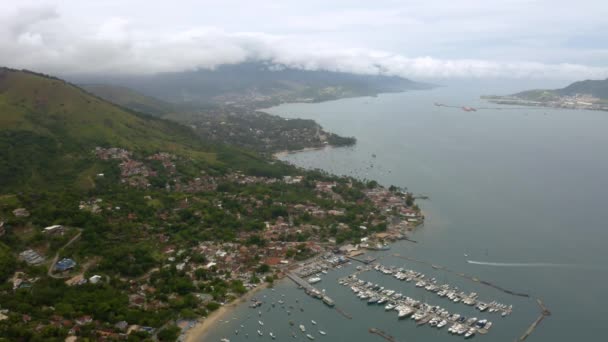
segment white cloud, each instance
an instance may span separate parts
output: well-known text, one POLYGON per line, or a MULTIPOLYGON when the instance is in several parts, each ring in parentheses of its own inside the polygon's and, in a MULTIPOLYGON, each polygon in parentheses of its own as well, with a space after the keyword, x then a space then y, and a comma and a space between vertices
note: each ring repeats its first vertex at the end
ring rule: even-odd
MULTIPOLYGON (((306 69, 319 69, 369 74, 386 74, 413 78, 494 77, 575 80, 586 78, 608 78, 608 67, 560 62, 540 62, 511 56, 507 59, 489 58, 442 58, 427 56, 411 56, 371 47, 352 48, 354 40, 348 40, 348 46, 331 39, 323 40, 321 35, 294 33, 276 34, 242 31, 230 31, 214 26, 186 25, 178 30, 144 28, 139 19, 117 15, 104 17, 89 25, 59 15, 59 10, 52 7, 34 7, 0 14, 0 21, 4 23, 0 28, 0 65, 60 74, 89 73, 148 73, 185 70, 199 68, 213 68, 221 64, 239 63, 248 60, 268 60, 288 66, 306 69)), ((439 20, 436 13, 411 6, 405 8, 367 11, 363 9, 339 11, 343 16, 332 21, 332 11, 319 15, 296 15, 287 27, 300 31, 306 31, 306 25, 317 17, 318 21, 317 30, 339 30, 365 24, 379 30, 385 24, 392 27, 404 22, 413 32, 423 32, 423 21, 439 20), (407 16, 417 10, 421 13, 419 17, 407 16), (398 20, 403 15, 405 20, 398 20)), ((496 15, 494 11, 477 8, 469 4, 468 11, 461 8, 452 8, 454 17, 449 20, 459 23, 465 18, 481 16, 485 13, 496 15)), ((484 16, 478 23, 484 23, 501 37, 508 36, 508 24, 498 22, 492 23, 484 16)), ((430 33, 445 32, 450 37, 449 26, 444 21, 428 27, 430 33)), ((480 28, 474 23, 469 21, 461 30, 471 34, 480 28)), ((512 51, 526 51, 520 45, 512 51)), ((474 37, 486 39, 487 33, 474 37)), ((413 41, 411 45, 421 45, 420 41, 413 41)), ((429 40, 442 40, 433 35, 429 40)), ((438 11, 443 13, 452 7, 438 11)))

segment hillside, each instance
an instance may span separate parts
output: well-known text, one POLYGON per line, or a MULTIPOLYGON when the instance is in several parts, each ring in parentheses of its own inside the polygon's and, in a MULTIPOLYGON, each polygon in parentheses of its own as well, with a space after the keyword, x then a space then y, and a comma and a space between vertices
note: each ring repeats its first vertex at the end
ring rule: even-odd
POLYGON ((576 82, 566 87, 561 89, 555 90, 559 95, 564 96, 573 96, 577 94, 587 94, 597 98, 602 99, 608 101, 608 79, 604 80, 588 80, 576 82))
POLYGON ((132 110, 139 111, 181 123, 193 128, 202 140, 212 144, 223 143, 266 154, 287 150, 300 150, 306 148, 318 148, 326 146, 346 146, 355 144, 356 138, 342 137, 324 130, 319 124, 312 120, 298 119, 288 119, 244 108, 211 104, 189 108, 183 105, 171 104, 155 98, 141 94, 126 87, 110 85, 82 85, 86 90, 113 103, 132 110))
POLYGON ((403 78, 377 75, 362 75, 339 72, 304 70, 289 68, 256 62, 231 65, 222 65, 213 70, 202 69, 200 70, 136 76, 87 76, 74 77, 74 82, 81 83, 114 84, 128 87, 149 96, 155 97, 172 103, 193 105, 212 104, 229 104, 259 108, 285 102, 307 101, 312 102, 329 100, 346 97, 369 96, 385 92, 398 92, 407 90, 428 88, 430 86, 403 78))
POLYGON ((174 111, 177 109, 175 105, 160 100, 156 98, 144 95, 125 87, 100 84, 84 84, 79 86, 89 92, 103 99, 126 108, 134 110, 138 112, 146 113, 155 116, 161 117, 174 111))
POLYGON ((393 186, 386 189, 374 181, 364 181, 299 169, 230 146, 204 144, 192 130, 181 125, 122 109, 59 79, 23 71, 3 69, 0 75, 0 304, 0 341, 50 341, 81 340, 176 341, 184 322, 187 326, 266 281, 271 284, 293 264, 333 253, 343 243, 360 243, 365 236, 371 245, 401 238, 424 220, 412 194, 393 186))
POLYGON ((75 185, 91 186, 92 178, 102 167, 93 158, 92 150, 96 147, 118 147, 130 150, 137 154, 151 154, 161 150, 211 167, 220 168, 245 161, 253 165, 261 161, 256 156, 225 147, 212 147, 204 144, 191 129, 170 121, 155 118, 121 108, 94 96, 73 85, 58 79, 29 72, 6 69, 0 69, 0 189, 10 188, 75 185))

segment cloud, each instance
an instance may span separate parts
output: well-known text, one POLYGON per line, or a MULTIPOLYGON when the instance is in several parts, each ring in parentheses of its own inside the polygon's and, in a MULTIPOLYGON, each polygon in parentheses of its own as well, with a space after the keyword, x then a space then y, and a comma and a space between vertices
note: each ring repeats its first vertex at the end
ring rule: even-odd
MULTIPOLYGON (((130 19, 118 16, 104 19, 100 25, 80 26, 60 16, 54 7, 40 7, 19 10, 0 17, 3 24, 0 29, 0 65, 65 75, 81 73, 124 73, 139 74, 207 68, 253 60, 262 60, 300 69, 341 71, 354 73, 394 75, 416 79, 429 78, 477 78, 492 77, 573 80, 585 78, 608 78, 608 67, 591 66, 565 63, 543 63, 534 61, 439 58, 428 56, 408 56, 379 49, 354 48, 295 35, 282 35, 257 32, 232 32, 216 27, 190 27, 177 31, 156 31, 137 28, 130 19)), ((376 16, 394 16, 393 12, 379 11, 376 16)), ((366 17, 363 11, 356 11, 356 18, 366 17)), ((358 21, 349 19, 349 25, 358 21)))

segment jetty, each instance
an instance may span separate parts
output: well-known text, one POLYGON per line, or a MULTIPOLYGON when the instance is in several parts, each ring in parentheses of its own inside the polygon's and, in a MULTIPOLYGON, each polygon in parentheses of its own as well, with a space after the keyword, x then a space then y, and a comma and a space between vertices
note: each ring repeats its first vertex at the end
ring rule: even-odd
POLYGON ((369 331, 371 334, 375 334, 383 338, 388 341, 392 342, 396 342, 395 338, 392 336, 388 334, 383 331, 376 328, 370 328, 369 331))
POLYGON ((520 342, 526 340, 543 320, 546 317, 551 315, 551 313, 540 299, 537 299, 537 303, 539 306, 541 310, 541 314, 539 316, 530 326, 518 340, 516 340, 520 342))
POLYGON ((376 258, 369 256, 365 257, 367 258, 362 258, 358 256, 347 256, 348 259, 362 263, 367 265, 377 260, 376 259, 376 258))
POLYGON ((334 303, 333 299, 326 295, 322 292, 317 289, 305 280, 294 274, 289 272, 285 275, 300 287, 304 289, 307 294, 314 298, 321 299, 327 306, 333 307, 334 303))
POLYGON ((348 313, 344 311, 339 308, 336 307, 336 311, 346 318, 348 319, 352 319, 352 315, 351 315, 348 313))

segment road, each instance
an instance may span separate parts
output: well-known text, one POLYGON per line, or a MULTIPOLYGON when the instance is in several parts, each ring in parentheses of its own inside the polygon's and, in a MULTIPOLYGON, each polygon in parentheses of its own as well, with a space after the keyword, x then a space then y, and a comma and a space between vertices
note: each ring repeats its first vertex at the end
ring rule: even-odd
POLYGON ((62 279, 67 277, 65 276, 59 275, 55 275, 53 274, 53 270, 61 252, 75 241, 81 236, 82 232, 79 228, 79 232, 63 246, 59 248, 53 259, 51 264, 48 269, 47 275, 50 277, 57 279, 62 279))

